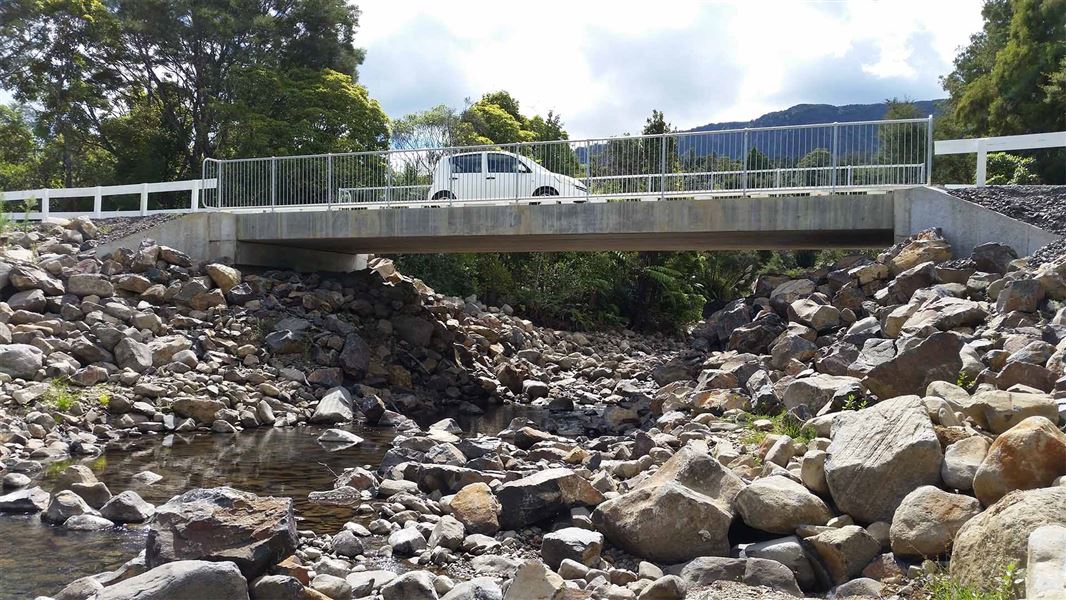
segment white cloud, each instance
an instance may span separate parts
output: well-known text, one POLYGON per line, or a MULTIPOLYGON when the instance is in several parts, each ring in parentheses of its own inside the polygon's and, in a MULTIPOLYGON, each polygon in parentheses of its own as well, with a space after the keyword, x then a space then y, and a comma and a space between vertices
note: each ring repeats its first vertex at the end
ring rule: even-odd
POLYGON ((357 43, 368 50, 360 78, 393 118, 442 103, 461 108, 464 99, 502 88, 514 93, 526 113, 560 112, 573 137, 601 136, 639 130, 652 108, 663 110, 671 123, 685 128, 719 120, 745 120, 801 102, 834 104, 875 102, 891 96, 921 99, 944 96, 937 79, 949 71, 955 53, 981 25, 980 0, 811 2, 754 0, 727 2, 663 0, 651 4, 629 0, 573 2, 547 0, 523 5, 474 0, 460 2, 356 0, 363 12, 357 43))

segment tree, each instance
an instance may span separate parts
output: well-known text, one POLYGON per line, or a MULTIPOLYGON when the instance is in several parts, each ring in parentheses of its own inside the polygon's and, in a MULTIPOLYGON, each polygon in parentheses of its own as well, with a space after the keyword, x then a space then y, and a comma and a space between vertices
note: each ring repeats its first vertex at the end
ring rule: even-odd
MULTIPOLYGON (((957 128, 968 137, 1026 134, 1066 129, 1066 43, 1066 0, 986 0, 982 13, 984 18, 983 30, 971 38, 970 45, 956 57, 954 71, 941 81, 950 96, 950 106, 957 128)), ((1066 180, 1066 173, 1062 166, 1066 152, 1056 150, 1037 154, 1037 166, 1044 181, 1061 183, 1066 180)))
POLYGON ((359 11, 344 0, 10 0, 0 4, 0 72, 12 85, 17 99, 40 108, 35 118, 39 136, 61 144, 65 185, 73 184, 74 162, 100 149, 114 156, 119 180, 147 172, 149 160, 166 167, 168 179, 196 175, 204 158, 263 151, 284 155, 310 148, 353 150, 383 147, 385 117, 356 80, 363 53, 353 45, 359 11), (150 157, 132 155, 133 151, 153 151, 150 157))
POLYGON ((108 63, 108 49, 115 47, 117 30, 115 19, 100 0, 8 0, 0 4, 0 77, 20 102, 33 104, 36 108, 34 124, 38 136, 51 141, 58 163, 55 167, 63 186, 73 186, 78 164, 96 142, 91 133, 103 114, 107 114, 113 105, 108 91, 117 86, 117 75, 108 63))
POLYGON ((23 111, 19 107, 0 105, 0 190, 25 189, 37 185, 35 169, 39 150, 23 111))

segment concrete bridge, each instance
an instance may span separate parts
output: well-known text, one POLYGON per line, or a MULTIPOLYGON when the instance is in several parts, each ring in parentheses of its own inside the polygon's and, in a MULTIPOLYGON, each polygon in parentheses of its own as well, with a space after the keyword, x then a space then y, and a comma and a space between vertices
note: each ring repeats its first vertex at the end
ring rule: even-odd
POLYGON ((232 259, 236 264, 314 270, 345 271, 363 267, 367 254, 400 253, 596 250, 680 250, 882 248, 925 228, 940 227, 959 255, 966 255, 977 244, 992 241, 1007 243, 1025 256, 1059 236, 965 201, 930 186, 863 194, 796 195, 615 202, 517 204, 423 208, 304 210, 248 213, 207 211, 181 216, 129 237, 99 247, 101 255, 121 246, 134 247, 145 237, 184 250, 197 259, 232 259))

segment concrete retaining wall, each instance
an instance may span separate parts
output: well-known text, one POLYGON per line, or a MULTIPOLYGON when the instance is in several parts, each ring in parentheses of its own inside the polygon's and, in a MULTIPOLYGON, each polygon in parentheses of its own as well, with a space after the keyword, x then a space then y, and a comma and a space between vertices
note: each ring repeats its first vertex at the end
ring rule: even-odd
POLYGON ((895 236, 897 241, 924 229, 932 227, 940 227, 958 257, 969 256, 975 246, 989 242, 997 242, 1009 245, 1015 249, 1020 256, 1029 256, 1041 247, 1061 238, 1060 236, 967 201, 955 197, 942 190, 928 187, 895 191, 895 236))

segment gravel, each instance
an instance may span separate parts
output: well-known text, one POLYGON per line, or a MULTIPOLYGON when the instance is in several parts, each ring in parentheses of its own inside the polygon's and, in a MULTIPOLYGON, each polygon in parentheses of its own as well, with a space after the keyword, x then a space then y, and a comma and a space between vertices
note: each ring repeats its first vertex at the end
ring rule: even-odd
POLYGON ((165 213, 147 216, 103 218, 93 220, 101 228, 101 234, 98 240, 101 244, 108 243, 139 232, 183 215, 177 214, 165 213))
MULTIPOLYGON (((985 207, 1010 217, 1058 234, 1066 235, 1066 186, 1030 185, 1015 185, 1013 186, 994 186, 965 188, 946 190, 952 195, 985 207)), ((1045 246, 1037 251, 1028 261, 1032 267, 1062 256, 1066 256, 1066 238, 1045 246)))

